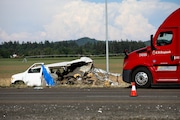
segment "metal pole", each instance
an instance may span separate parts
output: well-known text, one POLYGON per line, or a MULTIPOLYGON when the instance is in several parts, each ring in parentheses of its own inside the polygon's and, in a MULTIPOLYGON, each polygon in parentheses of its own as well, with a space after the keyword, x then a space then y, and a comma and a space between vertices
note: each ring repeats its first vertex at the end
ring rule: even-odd
POLYGON ((107 8, 108 10, 107 4, 107 0, 105 0, 105 12, 106 26, 106 72, 109 73, 109 53, 108 40, 108 12, 107 8))

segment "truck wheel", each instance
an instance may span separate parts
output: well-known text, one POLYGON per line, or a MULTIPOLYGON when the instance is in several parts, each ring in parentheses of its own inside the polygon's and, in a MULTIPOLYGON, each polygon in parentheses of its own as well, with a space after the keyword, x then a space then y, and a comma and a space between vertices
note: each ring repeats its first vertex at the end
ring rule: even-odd
POLYGON ((151 85, 152 76, 150 72, 147 68, 143 67, 138 67, 140 68, 135 69, 132 74, 132 81, 134 81, 135 82, 137 87, 146 88, 150 87, 151 85))

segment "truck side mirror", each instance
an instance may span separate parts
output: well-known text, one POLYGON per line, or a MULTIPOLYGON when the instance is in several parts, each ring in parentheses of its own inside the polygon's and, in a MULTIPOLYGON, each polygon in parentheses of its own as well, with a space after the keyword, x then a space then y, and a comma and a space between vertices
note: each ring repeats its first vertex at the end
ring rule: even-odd
POLYGON ((128 50, 126 49, 124 50, 125 58, 126 60, 128 57, 128 50))
POLYGON ((153 35, 150 35, 151 48, 151 50, 155 50, 156 49, 153 44, 154 39, 153 41, 153 35))

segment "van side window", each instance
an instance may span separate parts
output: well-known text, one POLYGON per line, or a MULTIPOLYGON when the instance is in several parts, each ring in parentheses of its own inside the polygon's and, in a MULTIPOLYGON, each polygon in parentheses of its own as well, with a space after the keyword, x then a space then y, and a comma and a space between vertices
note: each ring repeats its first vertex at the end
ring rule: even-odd
POLYGON ((158 37, 157 41, 157 45, 160 46, 162 46, 167 45, 172 43, 173 34, 170 30, 169 32, 161 32, 158 37))
POLYGON ((38 68, 34 69, 33 68, 29 69, 28 73, 40 73, 41 69, 42 68, 38 68))

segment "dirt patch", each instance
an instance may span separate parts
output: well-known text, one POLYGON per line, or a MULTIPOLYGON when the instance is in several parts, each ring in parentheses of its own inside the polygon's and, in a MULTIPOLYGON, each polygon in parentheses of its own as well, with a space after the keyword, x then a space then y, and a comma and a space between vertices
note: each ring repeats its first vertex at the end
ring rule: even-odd
MULTIPOLYGON (((54 87, 78 87, 82 88, 93 87, 127 87, 130 85, 127 83, 123 82, 122 77, 123 76, 114 76, 110 75, 109 78, 109 80, 102 80, 104 81, 97 80, 95 76, 92 76, 91 79, 95 82, 91 84, 86 84, 79 81, 75 84, 73 85, 63 84, 57 85, 54 87), (112 81, 114 82, 111 82, 112 81)), ((0 87, 14 87, 11 84, 11 78, 0 78, 0 87)), ((15 87, 21 88, 28 87, 24 85, 19 85, 15 87)))
POLYGON ((11 78, 0 78, 0 87, 9 87, 11 84, 11 78))

